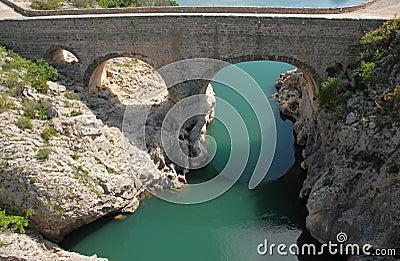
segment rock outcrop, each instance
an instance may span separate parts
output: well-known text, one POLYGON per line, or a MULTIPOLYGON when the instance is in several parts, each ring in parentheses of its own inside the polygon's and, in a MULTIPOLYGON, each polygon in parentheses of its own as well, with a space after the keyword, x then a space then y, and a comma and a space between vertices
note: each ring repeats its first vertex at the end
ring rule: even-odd
POLYGON ((343 88, 340 92, 347 100, 333 108, 318 108, 314 103, 317 96, 312 90, 312 86, 306 81, 302 72, 294 71, 282 75, 277 85, 278 92, 277 97, 281 105, 281 112, 295 120, 294 129, 297 135, 297 143, 304 145, 302 166, 307 170, 307 177, 299 196, 308 198, 307 207, 309 213, 306 220, 306 226, 310 233, 321 242, 336 241, 336 235, 340 232, 346 233, 348 237, 347 243, 370 244, 375 248, 397 248, 400 244, 400 170, 400 127, 399 108, 395 106, 388 110, 384 108, 387 104, 384 97, 393 92, 400 81, 400 62, 390 54, 377 62, 376 70, 380 72, 384 80, 370 85, 367 89, 359 90, 355 87, 352 72, 349 70, 335 76, 342 78, 343 88))
MULTIPOLYGON (((28 260, 58 260, 98 260, 94 257, 88 258, 63 251, 53 244, 43 239, 41 235, 55 242, 59 241, 67 234, 81 226, 92 222, 102 217, 119 213, 131 213, 140 205, 137 197, 145 188, 166 189, 179 189, 185 181, 183 174, 165 155, 159 139, 163 119, 170 108, 174 105, 160 76, 148 65, 137 60, 120 58, 112 61, 106 66, 106 78, 102 85, 94 92, 89 92, 84 84, 74 82, 60 74, 61 81, 64 85, 54 82, 48 82, 49 90, 45 95, 30 86, 22 86, 21 94, 13 97, 5 94, 11 91, 5 81, 0 82, 1 98, 6 97, 8 107, 0 111, 0 174, 0 206, 15 214, 30 212, 30 229, 28 235, 0 234, 0 239, 4 244, 0 251, 2 257, 28 260), (149 112, 144 126, 131 125, 126 133, 122 133, 125 109, 131 107, 140 117, 142 112, 149 112), (140 139, 141 128, 145 128, 149 138, 144 147, 136 142, 140 139), (24 124, 17 123, 21 119, 25 120, 24 124)), ((202 122, 180 130, 189 134, 182 136, 182 150, 195 150, 193 144, 199 142, 202 129, 207 119, 211 120, 211 110, 206 119, 202 116, 202 122)), ((0 62, 12 62, 12 58, 3 55, 0 62)), ((214 106, 213 94, 209 92, 209 102, 214 106)), ((11 71, 22 78, 25 72, 11 71)), ((6 72, 2 76, 4 80, 10 72, 6 72)), ((135 117, 127 119, 135 124, 135 117)))
POLYGON ((42 238, 42 236, 36 233, 29 233, 29 236, 22 234, 0 232, 0 241, 2 242, 2 246, 0 249, 0 259, 3 260, 35 261, 41 260, 42 261, 52 261, 56 260, 61 261, 105 261, 109 259, 99 258, 95 255, 89 257, 80 255, 76 253, 66 251, 57 246, 57 245, 42 238))

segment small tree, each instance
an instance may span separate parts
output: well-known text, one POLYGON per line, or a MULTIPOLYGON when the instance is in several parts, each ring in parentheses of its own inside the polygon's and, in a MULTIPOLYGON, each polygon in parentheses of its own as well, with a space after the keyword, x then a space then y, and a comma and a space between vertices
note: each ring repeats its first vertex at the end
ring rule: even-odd
POLYGON ((328 107, 335 107, 337 104, 339 100, 339 92, 340 88, 342 88, 343 84, 342 79, 339 77, 329 77, 327 81, 322 83, 320 91, 317 97, 319 102, 321 106, 328 107))

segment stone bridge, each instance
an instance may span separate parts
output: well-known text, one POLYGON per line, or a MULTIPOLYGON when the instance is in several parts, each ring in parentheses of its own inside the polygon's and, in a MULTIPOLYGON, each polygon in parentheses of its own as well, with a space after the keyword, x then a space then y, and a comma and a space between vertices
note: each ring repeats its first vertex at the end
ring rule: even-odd
POLYGON ((234 63, 259 60, 269 60, 289 63, 304 71, 308 78, 318 83, 327 77, 326 69, 332 64, 337 63, 347 65, 355 61, 359 48, 359 39, 364 32, 376 28, 382 23, 382 19, 360 19, 356 16, 348 15, 288 14, 284 15, 249 13, 201 13, 199 7, 195 13, 146 13, 61 15, 30 17, 19 16, 0 18, 0 43, 29 59, 40 58, 50 59, 55 50, 62 49, 68 50, 78 58, 78 63, 73 65, 73 76, 76 80, 95 83, 99 81, 101 70, 108 59, 122 56, 139 58, 157 69, 176 61, 193 58, 211 58, 234 63))

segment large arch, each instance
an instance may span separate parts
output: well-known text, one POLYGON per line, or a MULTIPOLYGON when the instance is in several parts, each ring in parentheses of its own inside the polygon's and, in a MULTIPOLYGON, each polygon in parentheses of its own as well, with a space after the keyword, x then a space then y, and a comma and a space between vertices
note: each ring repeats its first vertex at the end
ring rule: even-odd
POLYGON ((84 74, 83 79, 85 84, 87 84, 89 91, 93 91, 96 87, 101 85, 106 76, 105 71, 105 67, 110 59, 121 57, 124 57, 138 59, 148 64, 154 68, 154 64, 152 60, 147 56, 141 54, 133 53, 111 53, 106 55, 98 57, 89 65, 84 74))

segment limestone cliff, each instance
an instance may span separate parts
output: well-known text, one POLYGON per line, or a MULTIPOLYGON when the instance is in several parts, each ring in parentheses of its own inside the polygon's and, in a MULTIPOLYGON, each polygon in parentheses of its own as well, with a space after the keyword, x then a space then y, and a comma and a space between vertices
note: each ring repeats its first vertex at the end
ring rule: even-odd
POLYGON ((278 90, 277 97, 281 105, 281 112, 295 119, 295 129, 298 144, 306 146, 303 152, 304 159, 302 166, 307 169, 307 178, 304 182, 300 197, 308 197, 307 208, 309 213, 306 220, 306 226, 313 236, 322 242, 336 242, 336 235, 341 231, 348 235, 348 243, 371 244, 375 248, 397 248, 400 244, 400 165, 399 159, 400 151, 399 84, 400 80, 399 37, 393 39, 389 53, 375 62, 375 76, 373 82, 362 88, 356 86, 354 70, 338 71, 332 75, 339 78, 342 84, 338 90, 338 103, 333 106, 314 106, 318 94, 312 92, 312 86, 306 81, 302 72, 294 71, 282 75, 276 86, 278 90))

